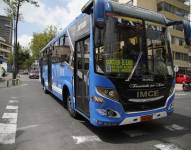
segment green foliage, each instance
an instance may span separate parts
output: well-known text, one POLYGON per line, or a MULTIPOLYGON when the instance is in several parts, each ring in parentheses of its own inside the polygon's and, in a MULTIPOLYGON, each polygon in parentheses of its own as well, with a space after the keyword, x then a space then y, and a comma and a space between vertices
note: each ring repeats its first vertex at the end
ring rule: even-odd
POLYGON ((57 32, 57 28, 54 26, 50 26, 48 27, 41 33, 35 33, 34 32, 33 37, 31 41, 31 45, 30 47, 32 51, 33 58, 35 59, 39 59, 39 53, 41 49, 47 45, 50 41, 51 40, 53 39, 53 36, 54 38, 57 32))
POLYGON ((8 64, 14 65, 13 64, 13 57, 12 53, 9 53, 8 58, 8 64))
MULTIPOLYGON (((22 48, 18 43, 18 50, 16 54, 17 64, 18 71, 20 69, 29 69, 32 64, 34 61, 30 54, 30 50, 25 48, 22 48)), ((13 65, 13 57, 12 53, 10 53, 8 59, 8 63, 12 65, 13 65)))

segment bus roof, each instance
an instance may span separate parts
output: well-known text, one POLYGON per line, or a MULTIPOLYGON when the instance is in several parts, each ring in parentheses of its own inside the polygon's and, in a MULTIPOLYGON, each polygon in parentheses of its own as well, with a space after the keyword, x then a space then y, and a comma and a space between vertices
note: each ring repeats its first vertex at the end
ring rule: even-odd
MULTIPOLYGON (((104 6, 106 1, 107 2, 110 8, 110 12, 112 12, 117 13, 122 15, 126 15, 130 17, 133 17, 141 19, 158 23, 166 25, 168 22, 168 21, 165 16, 156 12, 146 9, 129 5, 120 4, 120 3, 109 0, 103 0, 103 2, 104 6)), ((64 35, 64 33, 67 29, 68 28, 76 23, 79 19, 83 18, 83 15, 85 14, 80 14, 79 16, 75 18, 75 20, 68 25, 63 31, 63 32, 58 35, 54 38, 40 51, 41 53, 44 52, 45 49, 51 45, 60 37, 64 35)), ((93 1, 95 0, 89 0, 82 9, 82 13, 85 13, 85 7, 89 8, 93 6, 93 1)))
POLYGON ((163 15, 153 11, 134 6, 121 4, 118 3, 113 1, 109 1, 109 3, 111 7, 112 12, 117 13, 124 15, 128 15, 128 16, 137 18, 145 20, 154 22, 159 23, 166 25, 168 23, 166 17, 163 15))

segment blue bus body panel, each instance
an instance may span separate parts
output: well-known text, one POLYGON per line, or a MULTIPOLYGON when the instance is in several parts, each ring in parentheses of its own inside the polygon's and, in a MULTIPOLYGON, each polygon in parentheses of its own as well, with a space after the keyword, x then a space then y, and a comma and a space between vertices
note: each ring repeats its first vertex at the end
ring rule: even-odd
POLYGON ((43 72, 42 77, 44 81, 46 87, 49 92, 50 92, 61 100, 63 101, 63 88, 65 85, 68 89, 71 95, 73 96, 73 80, 73 71, 69 66, 67 63, 55 63, 57 64, 52 64, 52 90, 48 89, 48 67, 47 65, 43 65, 43 72))

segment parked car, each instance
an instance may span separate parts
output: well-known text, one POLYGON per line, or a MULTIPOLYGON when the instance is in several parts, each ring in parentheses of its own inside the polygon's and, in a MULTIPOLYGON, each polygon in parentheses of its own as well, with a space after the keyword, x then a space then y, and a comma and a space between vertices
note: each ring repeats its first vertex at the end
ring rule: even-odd
POLYGON ((191 91, 191 82, 189 83, 183 83, 182 87, 183 89, 183 91, 191 91))
POLYGON ((176 83, 182 83, 180 84, 185 83, 191 83, 191 77, 189 75, 183 74, 177 74, 176 77, 176 83))
POLYGON ((33 71, 30 71, 29 76, 30 79, 39 79, 39 71, 35 70, 31 70, 33 71))

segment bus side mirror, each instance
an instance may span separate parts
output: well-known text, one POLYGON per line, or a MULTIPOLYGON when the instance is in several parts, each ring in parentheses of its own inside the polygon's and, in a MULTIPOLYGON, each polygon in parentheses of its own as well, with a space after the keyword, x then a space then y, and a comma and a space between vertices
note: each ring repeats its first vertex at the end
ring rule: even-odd
POLYGON ((98 28, 102 28, 101 29, 105 27, 105 0, 95 0, 94 3, 94 20, 95 26, 97 26, 98 28))
POLYGON ((93 12, 94 16, 94 22, 95 26, 97 26, 99 28, 104 28, 105 24, 105 14, 106 0, 89 0, 83 7, 81 11, 83 11, 81 12, 89 15, 93 12))
POLYGON ((191 22, 187 20, 183 20, 183 25, 184 31, 185 41, 188 46, 191 46, 191 22))

